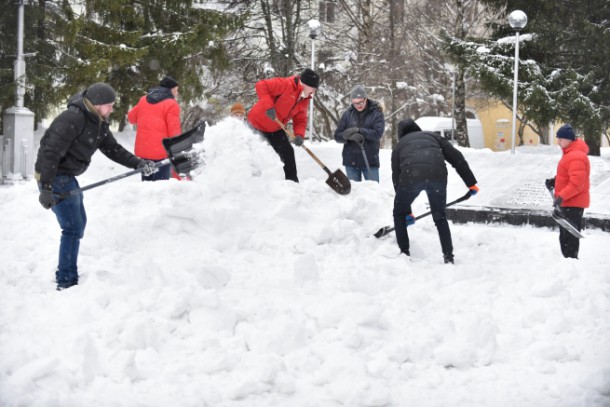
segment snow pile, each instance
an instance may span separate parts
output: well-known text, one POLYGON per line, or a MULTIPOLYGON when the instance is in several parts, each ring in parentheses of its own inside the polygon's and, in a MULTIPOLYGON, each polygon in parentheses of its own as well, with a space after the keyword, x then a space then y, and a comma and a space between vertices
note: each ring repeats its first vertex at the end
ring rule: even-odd
MULTIPOLYGON (((205 164, 190 182, 142 183, 135 177, 85 192, 88 221, 79 261, 81 285, 62 292, 54 291, 53 275, 60 232, 52 213, 40 208, 33 181, 0 190, 3 230, 0 241, 0 405, 13 406, 313 406, 544 406, 573 405, 602 406, 610 404, 610 319, 610 276, 603 253, 610 244, 610 235, 592 229, 581 245, 581 261, 561 259, 557 231, 524 227, 452 225, 457 265, 444 265, 433 220, 425 217, 410 229, 412 259, 399 255, 393 235, 377 240, 371 234, 390 221, 393 192, 389 176, 389 150, 382 153, 382 183, 353 183, 351 195, 339 196, 324 183, 326 175, 301 148, 296 151, 301 184, 284 181, 281 162, 270 147, 241 123, 229 118, 208 129, 203 144, 205 164)), ((494 152, 464 150, 477 175, 486 180, 507 169, 494 167, 494 152)), ((82 185, 121 173, 125 169, 96 154, 92 168, 79 179, 82 185)), ((332 143, 310 147, 332 171, 340 166, 340 146, 332 143)), ((449 191, 464 194, 459 179, 452 177, 449 191)), ((425 198, 418 198, 416 214, 425 211, 425 198)), ((481 181, 481 195, 493 187, 481 181)))

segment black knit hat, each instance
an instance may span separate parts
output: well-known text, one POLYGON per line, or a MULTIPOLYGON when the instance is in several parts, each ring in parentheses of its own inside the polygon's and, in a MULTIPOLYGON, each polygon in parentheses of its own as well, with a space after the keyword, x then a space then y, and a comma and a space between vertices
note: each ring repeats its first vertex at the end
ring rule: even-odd
POLYGON ((575 140, 575 134, 573 129, 570 124, 565 124, 556 132, 557 138, 562 138, 570 140, 575 140))
POLYGON ((114 89, 109 85, 105 83, 96 83, 88 87, 84 94, 85 97, 94 105, 103 105, 115 102, 116 96, 114 89))
POLYGON ((317 89, 319 86, 320 80, 319 75, 312 70, 308 68, 305 68, 301 74, 300 77, 301 82, 306 85, 317 89))
POLYGON ((160 86, 163 87, 171 89, 175 87, 179 86, 179 84, 176 80, 169 76, 165 76, 160 82, 160 86))

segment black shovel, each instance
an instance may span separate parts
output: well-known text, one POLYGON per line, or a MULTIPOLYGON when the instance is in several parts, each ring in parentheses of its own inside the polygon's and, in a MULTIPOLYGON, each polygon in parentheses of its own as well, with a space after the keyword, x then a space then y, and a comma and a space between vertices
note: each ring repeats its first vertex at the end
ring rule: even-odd
MULTIPOLYGON (((351 189, 351 183, 345 174, 339 169, 332 173, 313 152, 312 152, 303 144, 300 146, 305 149, 310 156, 317 162, 328 175, 326 182, 334 191, 342 195, 346 195, 350 193, 351 189)), ((292 131, 288 130, 278 118, 268 112, 267 115, 273 120, 281 126, 281 127, 288 136, 292 141, 295 137, 292 131)))
MULTIPOLYGON (((560 207, 553 207, 552 217, 558 224, 575 237, 580 239, 585 237, 569 220, 565 218, 562 212, 560 207)), ((555 199, 554 188, 547 187, 550 193, 553 200, 555 199)))
MULTIPOLYGON (((153 164, 157 168, 171 164, 178 173, 187 173, 198 166, 197 153, 189 153, 194 143, 202 142, 206 124, 202 122, 194 128, 178 136, 171 138, 163 139, 163 144, 169 158, 153 164)), ((56 205, 65 199, 91 189, 143 172, 144 168, 138 168, 122 174, 79 188, 60 194, 54 205, 56 205)))
MULTIPOLYGON (((390 233, 396 229, 392 226, 385 226, 378 230, 374 235, 377 239, 378 238, 382 237, 390 233)), ((446 204, 445 208, 466 200, 472 196, 470 191, 463 196, 453 201, 446 204)), ((429 211, 414 218, 414 220, 418 220, 431 214, 433 212, 429 211)))

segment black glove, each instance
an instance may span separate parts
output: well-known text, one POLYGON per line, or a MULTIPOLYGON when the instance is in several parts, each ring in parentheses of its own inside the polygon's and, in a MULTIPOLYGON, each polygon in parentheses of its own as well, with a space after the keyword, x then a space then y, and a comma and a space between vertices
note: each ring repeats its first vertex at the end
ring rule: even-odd
POLYGON ((356 133, 360 130, 356 127, 352 127, 344 130, 342 134, 344 139, 347 140, 349 140, 350 135, 354 133, 356 133))
POLYGON ((352 141, 358 143, 358 144, 362 144, 364 140, 364 136, 361 133, 355 132, 351 134, 347 137, 348 142, 349 141, 352 141))
POLYGON ((304 139, 303 137, 299 136, 295 136, 292 142, 295 146, 299 146, 303 145, 304 139))
POLYGON ((554 201, 553 206, 554 204, 554 210, 555 214, 559 215, 559 216, 563 217, 563 212, 561 208, 561 205, 563 200, 564 199, 559 196, 557 196, 554 201))
POLYGON ((554 201, 554 206, 558 208, 560 208, 563 201, 563 198, 559 196, 557 196, 554 201))
POLYGON ((137 169, 143 169, 141 173, 145 176, 149 176, 153 174, 158 171, 158 168, 153 161, 149 160, 141 160, 138 164, 137 169))
POLYGON ((548 189, 554 189, 555 187, 555 178, 545 179, 545 185, 547 188, 548 189))
POLYGON ((56 203, 52 190, 50 188, 46 187, 41 190, 39 197, 39 201, 43 207, 43 208, 48 209, 49 209, 55 205, 56 203))
POLYGON ((276 118, 276 112, 275 108, 271 108, 267 110, 266 109, 266 114, 271 120, 275 120, 276 118))

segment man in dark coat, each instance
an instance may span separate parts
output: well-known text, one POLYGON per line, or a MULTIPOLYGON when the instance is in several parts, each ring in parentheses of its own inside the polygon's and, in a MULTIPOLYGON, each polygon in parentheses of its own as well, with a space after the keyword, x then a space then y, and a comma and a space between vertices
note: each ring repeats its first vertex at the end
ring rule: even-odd
POLYGON ((97 83, 90 86, 83 92, 70 99, 68 108, 55 119, 42 137, 35 166, 36 177, 40 191, 39 200, 44 209, 52 209, 56 216, 62 231, 59 254, 59 261, 56 273, 57 290, 62 290, 78 284, 77 260, 79 251, 80 240, 83 236, 86 223, 86 217, 82 193, 71 196, 57 202, 57 197, 63 193, 80 188, 75 177, 85 172, 89 166, 92 156, 98 149, 112 160, 129 168, 143 168, 143 173, 153 174, 157 169, 152 161, 143 160, 135 156, 119 145, 109 129, 108 118, 112 111, 116 95, 111 86, 104 83, 97 83))
POLYGON ((385 127, 385 121, 382 109, 378 102, 369 99, 364 87, 357 84, 350 93, 352 104, 342 116, 334 134, 335 141, 344 144, 342 156, 348 179, 360 182, 363 176, 365 180, 373 180, 379 182, 379 168, 380 164, 379 155, 380 143, 385 127))
POLYGON ((445 161, 449 162, 455 169, 473 195, 478 191, 477 182, 464 157, 450 142, 435 133, 422 131, 416 123, 410 119, 400 121, 398 128, 398 142, 393 149, 391 158, 392 170, 392 180, 396 192, 393 213, 396 237, 401 251, 410 256, 407 226, 414 223, 414 218, 411 207, 412 203, 421 191, 426 191, 433 219, 437 228, 445 263, 454 263, 452 239, 445 211, 447 180, 447 170, 445 161))

